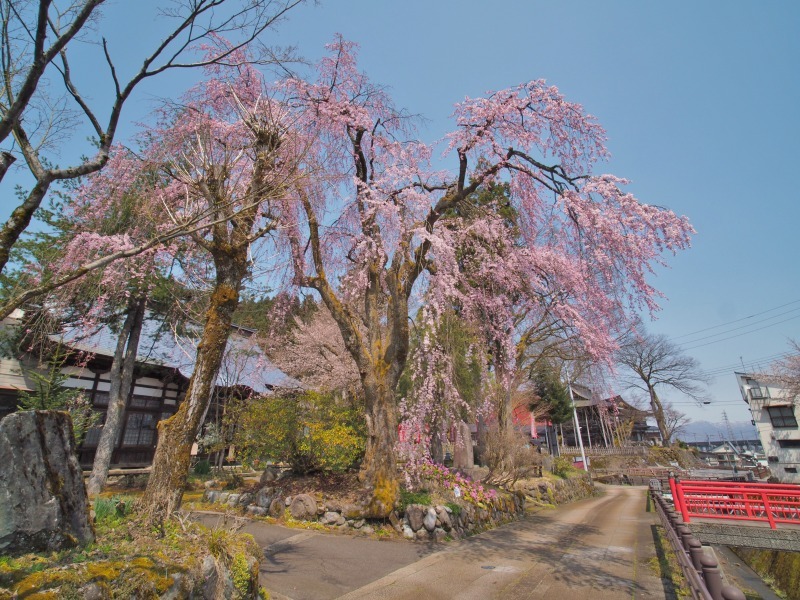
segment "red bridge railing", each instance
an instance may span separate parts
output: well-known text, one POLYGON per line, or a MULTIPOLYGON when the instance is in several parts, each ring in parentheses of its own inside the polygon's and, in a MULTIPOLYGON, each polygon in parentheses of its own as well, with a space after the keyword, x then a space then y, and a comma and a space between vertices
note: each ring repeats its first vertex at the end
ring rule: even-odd
POLYGON ((670 478, 669 482, 674 504, 686 523, 691 522, 691 517, 746 521, 767 522, 773 530, 780 524, 800 524, 800 485, 712 481, 682 480, 670 478))

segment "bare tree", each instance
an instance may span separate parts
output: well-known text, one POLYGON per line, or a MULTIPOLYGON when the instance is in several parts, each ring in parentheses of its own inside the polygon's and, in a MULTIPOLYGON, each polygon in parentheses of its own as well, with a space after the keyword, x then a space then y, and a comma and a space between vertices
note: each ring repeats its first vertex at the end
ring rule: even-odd
POLYGON ((634 332, 621 346, 616 361, 631 370, 625 380, 629 387, 643 390, 648 396, 652 411, 665 445, 669 445, 673 433, 668 426, 665 407, 658 395, 657 389, 670 388, 686 395, 700 404, 703 400, 708 379, 700 369, 698 361, 686 355, 664 335, 643 334, 634 332))
MULTIPOLYGON (((100 170, 107 163, 124 105, 141 82, 169 71, 213 65, 236 65, 243 47, 248 46, 302 0, 175 0, 158 12, 160 18, 174 24, 155 47, 144 53, 138 71, 128 78, 123 78, 114 58, 131 50, 115 48, 101 33, 101 8, 106 0, 74 0, 63 2, 52 0, 0 0, 0 73, 0 182, 20 155, 35 183, 0 229, 0 273, 8 262, 11 249, 29 224, 52 184, 61 181, 74 179, 100 170), (71 67, 69 52, 77 41, 96 45, 97 62, 89 67, 95 75, 105 68, 112 97, 106 102, 92 102, 98 95, 97 84, 88 96, 80 89, 71 67), (66 167, 57 167, 58 150, 73 142, 68 134, 86 126, 96 137, 92 155, 66 167), (233 37, 232 43, 221 43, 221 37, 233 37)), ((275 62, 283 58, 270 48, 262 45, 254 60, 261 62, 275 62)))
POLYGON ((671 439, 684 432, 687 425, 691 423, 691 419, 684 413, 679 410, 673 405, 671 403, 665 402, 663 406, 664 410, 664 417, 666 428, 670 438, 671 439))

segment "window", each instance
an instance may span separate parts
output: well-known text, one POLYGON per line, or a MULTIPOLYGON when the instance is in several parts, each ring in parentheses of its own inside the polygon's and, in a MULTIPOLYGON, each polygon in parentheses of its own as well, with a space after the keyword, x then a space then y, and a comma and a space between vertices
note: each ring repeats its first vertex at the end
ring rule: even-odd
POLYGON ((155 435, 156 419, 154 415, 149 413, 130 413, 127 419, 125 431, 123 439, 122 446, 152 446, 155 440, 155 435))
POLYGON ((795 448, 800 449, 800 439, 789 439, 787 440, 778 440, 778 444, 780 448, 795 448))
POLYGON ((791 473, 795 474, 798 472, 796 467, 785 467, 784 470, 787 473, 791 473))
POLYGON ((798 424, 794 414, 794 406, 773 406, 767 408, 768 413, 773 427, 790 427, 797 428, 798 424))

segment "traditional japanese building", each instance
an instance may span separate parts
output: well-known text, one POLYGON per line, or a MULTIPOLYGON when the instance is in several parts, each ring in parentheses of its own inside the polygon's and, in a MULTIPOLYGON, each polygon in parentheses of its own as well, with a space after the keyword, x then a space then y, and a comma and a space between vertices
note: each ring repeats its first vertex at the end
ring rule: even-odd
MULTIPOLYGON (((134 382, 126 403, 122 430, 112 458, 112 465, 123 467, 147 466, 152 462, 157 441, 157 422, 176 413, 194 369, 197 342, 202 332, 201 326, 190 323, 177 330, 148 314, 143 325, 134 374, 134 382)), ((100 423, 88 431, 79 449, 79 460, 84 467, 91 467, 109 400, 110 374, 117 337, 109 326, 102 326, 90 331, 67 328, 63 333, 49 336, 52 344, 61 344, 70 354, 60 370, 69 376, 63 386, 83 390, 96 411, 101 412, 100 423)), ((272 393, 278 389, 299 389, 303 385, 279 370, 267 357, 253 339, 253 331, 235 326, 230 335, 211 404, 206 416, 207 421, 219 418, 224 411, 225 401, 230 397, 272 393)), ((33 390, 30 372, 38 367, 31 356, 23 355, 16 358, 4 358, 0 364, 0 417, 15 410, 20 390, 33 390)))

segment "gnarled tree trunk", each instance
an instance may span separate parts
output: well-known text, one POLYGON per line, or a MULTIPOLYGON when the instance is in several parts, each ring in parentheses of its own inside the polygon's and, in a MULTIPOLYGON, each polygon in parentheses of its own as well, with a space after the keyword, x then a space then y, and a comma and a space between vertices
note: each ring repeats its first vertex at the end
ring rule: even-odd
POLYGON ((215 256, 217 279, 207 312, 205 325, 197 350, 194 369, 185 397, 176 413, 171 417, 158 423, 158 444, 146 490, 139 503, 139 507, 150 525, 160 525, 180 506, 190 466, 191 450, 208 408, 229 336, 234 312, 238 305, 241 286, 246 272, 246 251, 236 253, 235 258, 215 256))
POLYGON ((365 378, 364 385, 368 436, 365 455, 360 476, 361 480, 368 483, 370 494, 364 508, 365 516, 376 518, 386 517, 392 511, 399 492, 399 481, 397 469, 396 450, 398 419, 395 397, 395 388, 391 385, 386 376, 382 377, 378 374, 371 374, 365 378))

